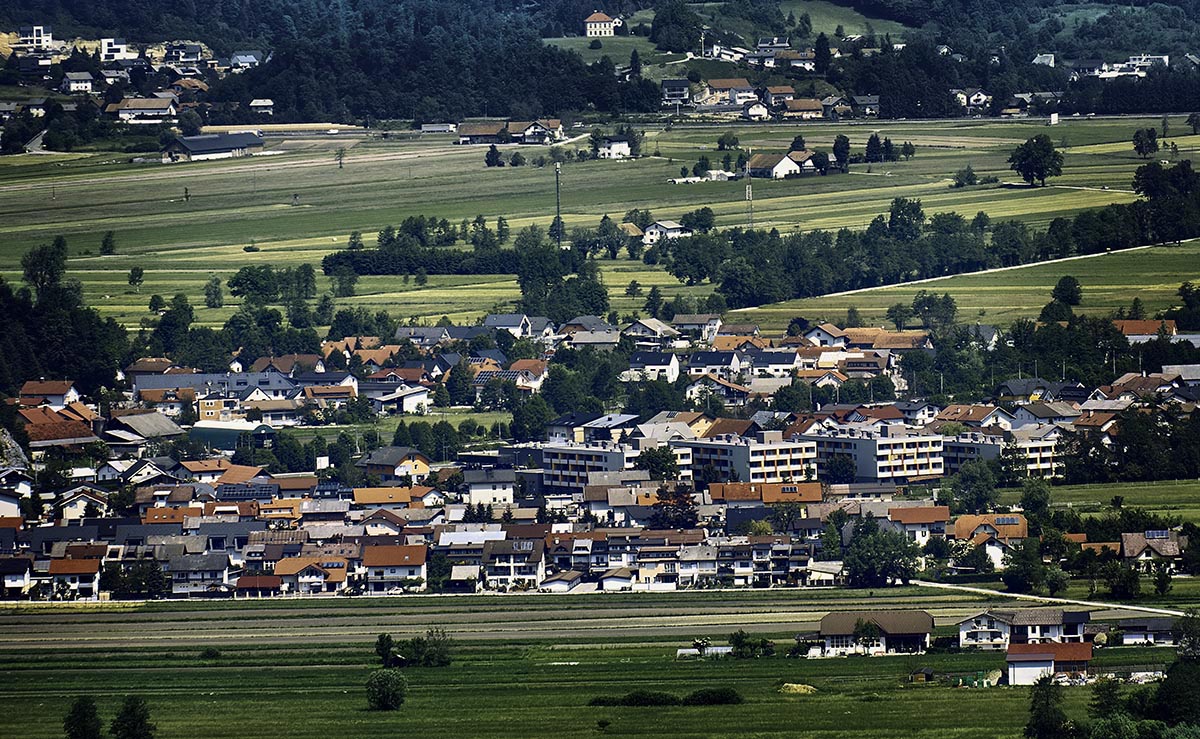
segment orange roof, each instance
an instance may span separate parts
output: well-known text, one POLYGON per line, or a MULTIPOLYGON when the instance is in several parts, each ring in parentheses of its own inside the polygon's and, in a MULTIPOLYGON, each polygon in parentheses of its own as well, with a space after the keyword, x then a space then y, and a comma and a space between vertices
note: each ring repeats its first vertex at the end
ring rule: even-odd
POLYGON ((548 366, 546 360, 531 359, 522 359, 512 362, 509 369, 513 371, 525 371, 529 372, 535 376, 540 376, 545 373, 548 366))
POLYGON ((970 539, 980 527, 989 527, 995 530, 997 539, 1025 539, 1028 535, 1028 528, 1026 518, 1019 514, 988 514, 984 515, 961 515, 954 521, 954 538, 959 539, 970 539), (1000 523, 1011 519, 1016 523, 1000 523))
POLYGON ((39 425, 61 423, 65 421, 64 417, 47 407, 41 406, 29 408, 22 408, 17 411, 18 416, 25 422, 32 425, 39 425))
POLYGON ((216 472, 229 469, 232 465, 228 459, 222 458, 190 461, 184 461, 179 464, 190 473, 216 472))
POLYGON ((363 549, 363 565, 367 567, 379 567, 424 565, 426 561, 427 550, 425 546, 417 545, 398 545, 394 546, 368 546, 363 549))
POLYGON ((302 499, 296 498, 289 499, 277 499, 273 500, 268 503, 260 503, 259 510, 260 517, 267 518, 299 518, 302 499))
POLYGON ((272 477, 272 483, 278 485, 281 491, 295 492, 300 491, 309 491, 314 489, 318 483, 318 477, 311 475, 293 477, 272 477))
POLYGON ((326 582, 344 582, 346 578, 348 569, 348 560, 342 557, 334 556, 297 556, 283 559, 277 562, 274 568, 275 575, 282 576, 296 575, 310 567, 314 567, 326 573, 326 582))
POLYGON ((204 514, 208 516, 214 515, 218 515, 218 510, 228 509, 235 506, 240 517, 257 517, 259 510, 259 503, 256 501, 209 501, 204 504, 204 514))
POLYGON ((1102 553, 1106 550, 1116 553, 1120 552, 1121 547, 1120 542, 1089 542, 1081 544, 1081 549, 1095 552, 1098 554, 1102 553))
POLYGON ((412 503, 413 498, 424 498, 427 494, 432 492, 434 488, 421 485, 415 485, 411 487, 354 487, 354 504, 359 505, 384 505, 390 503, 412 503))
POLYGON ((1167 332, 1172 335, 1178 333, 1175 320, 1145 320, 1113 319, 1114 326, 1126 336, 1147 336, 1156 334, 1165 323, 1167 332))
POLYGON ((217 484, 238 484, 245 483, 263 473, 262 467, 231 464, 217 480, 217 484))
POLYGON ((21 386, 20 393, 21 396, 32 396, 65 395, 73 386, 73 382, 68 380, 56 381, 35 381, 31 380, 26 382, 21 386))
POLYGON ((809 503, 821 502, 823 498, 823 487, 818 481, 809 483, 713 483, 708 487, 713 500, 756 500, 768 504, 788 502, 809 503))
POLYGON ((705 438, 714 438, 719 436, 731 434, 740 436, 748 432, 753 426, 753 421, 740 419, 724 418, 717 418, 704 435, 705 438))
POLYGON ((905 507, 889 509, 888 517, 891 521, 904 524, 922 524, 941 523, 949 520, 950 515, 949 506, 922 506, 920 507, 905 507))
POLYGON ((613 18, 601 12, 597 11, 590 15, 585 19, 585 23, 599 23, 612 22, 613 18))
POLYGON ((54 559, 50 561, 49 575, 93 575, 98 573, 100 569, 101 563, 101 559, 54 559))
POLYGON ((771 342, 767 339, 751 336, 724 335, 714 337, 712 344, 712 351, 730 351, 738 349, 748 344, 760 349, 771 348, 771 342))
POLYGON ((20 516, 0 516, 0 529, 21 529, 25 520, 20 516))

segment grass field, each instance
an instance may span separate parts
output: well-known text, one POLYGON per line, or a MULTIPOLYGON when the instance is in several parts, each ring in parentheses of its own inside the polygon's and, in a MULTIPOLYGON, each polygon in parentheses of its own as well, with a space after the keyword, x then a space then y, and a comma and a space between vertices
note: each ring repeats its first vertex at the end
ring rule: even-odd
MULTIPOLYGON (((446 135, 375 138, 311 135, 268 140, 276 156, 172 166, 130 163, 127 155, 75 154, 6 157, 0 163, 0 275, 11 281, 19 280, 19 256, 30 247, 63 233, 71 243, 71 275, 82 282, 88 302, 131 328, 150 317, 146 306, 150 295, 185 292, 197 305, 210 274, 227 277, 240 266, 268 261, 276 265, 310 264, 343 245, 352 229, 368 235, 417 213, 456 221, 482 214, 491 219, 504 214, 515 229, 531 223, 548 225, 554 210, 554 176, 550 168, 485 169, 482 148, 457 146, 446 135), (106 230, 116 231, 119 254, 105 258, 95 255, 106 230), (146 268, 146 282, 138 293, 125 284, 129 268, 146 268), (332 154, 337 147, 348 147, 345 169, 338 169, 332 154), (253 242, 260 252, 242 250, 253 242)), ((1067 145, 1066 174, 1049 188, 989 187, 950 190, 949 175, 969 161, 978 172, 1012 180, 1004 162, 1012 146, 1048 128, 1035 121, 871 122, 858 124, 732 125, 744 147, 756 151, 782 151, 799 132, 814 146, 827 149, 836 133, 845 133, 859 150, 872 131, 917 145, 917 156, 908 162, 854 168, 851 174, 755 184, 755 224, 785 231, 863 227, 897 196, 921 198, 927 213, 952 210, 970 216, 983 209, 996 218, 1016 218, 1037 226, 1084 208, 1133 200, 1128 181, 1141 160, 1121 148, 1134 128, 1159 121, 1071 119, 1051 131, 1056 140, 1067 145)), ((635 161, 570 163, 562 169, 562 208, 567 226, 595 224, 604 213, 618 216, 631 208, 649 208, 659 218, 675 218, 705 204, 715 210, 719 227, 745 223, 747 215, 742 182, 667 185, 666 181, 703 154, 720 163, 714 142, 726 126, 648 129, 645 150, 658 155, 635 161)), ((385 309, 402 318, 469 320, 512 305, 517 296, 515 280, 508 276, 436 277, 422 288, 395 277, 365 277, 350 304, 385 309)), ((616 310, 638 310, 641 299, 622 294, 630 279, 664 288, 667 295, 708 293, 712 286, 685 287, 659 269, 624 260, 601 262, 616 310)), ((223 309, 196 311, 201 324, 221 324, 238 306, 234 299, 223 309)), ((1178 138, 1184 153, 1200 145, 1200 139, 1178 138)), ((1127 273, 1124 285, 1155 282, 1127 273)), ((531 158, 545 150, 528 146, 523 152, 531 158)), ((586 147, 585 138, 568 146, 586 147)))
MULTIPOLYGON (((738 627, 771 635, 784 653, 798 631, 811 631, 820 615, 833 608, 929 607, 938 617, 939 633, 950 633, 947 624, 981 604, 974 596, 909 589, 870 594, 841 591, 765 591, 643 595, 370 599, 224 604, 175 603, 105 608, 52 607, 0 610, 0 736, 58 737, 65 708, 76 695, 94 695, 107 721, 125 693, 146 697, 161 737, 366 737, 404 735, 432 737, 639 736, 720 737, 1008 737, 1020 737, 1029 701, 1025 688, 961 689, 942 683, 919 687, 906 682, 909 671, 928 665, 940 676, 971 675, 1003 668, 1001 655, 974 653, 878 658, 677 662, 673 650, 706 633, 719 645, 738 627), (444 625, 457 642, 454 664, 446 669, 407 669, 409 700, 396 715, 367 712, 362 687, 374 660, 371 645, 377 633, 414 634, 433 624, 444 625), (589 707, 590 698, 644 688, 681 694, 709 686, 733 686, 747 701, 739 706, 653 709, 589 707), (777 692, 783 681, 815 686, 814 695, 793 696, 777 692), (221 652, 217 658, 200 656, 211 645, 221 652)), ((1170 650, 1121 649, 1101 651, 1096 662, 1113 666, 1169 662, 1170 650)), ((1065 706, 1073 716, 1083 716, 1090 689, 1068 688, 1065 706)))
MULTIPOLYGON (((1052 501, 1055 506, 1076 508, 1085 514, 1100 512, 1109 507, 1114 497, 1121 496, 1124 500, 1124 505, 1141 507, 1153 512, 1176 516, 1185 521, 1200 523, 1200 481, 1172 481, 1094 485, 1057 486, 1052 488, 1052 501)), ((1001 501, 1008 505, 1016 504, 1021 496, 1019 490, 1007 490, 1002 492, 1001 501)))
POLYGON ((1178 246, 1149 248, 1088 258, 1030 265, 1008 270, 953 276, 906 286, 881 287, 831 296, 789 301, 733 313, 773 330, 783 329, 794 316, 835 321, 843 320, 849 307, 857 307, 868 322, 875 325, 890 325, 884 316, 888 307, 899 302, 908 304, 919 290, 951 294, 957 302, 960 321, 1006 326, 1019 317, 1036 317, 1050 298, 1050 292, 1060 277, 1073 274, 1083 284, 1083 301, 1075 310, 1082 313, 1107 313, 1119 307, 1127 307, 1136 294, 1151 313, 1178 303, 1177 289, 1183 281, 1200 279, 1200 240, 1178 246))

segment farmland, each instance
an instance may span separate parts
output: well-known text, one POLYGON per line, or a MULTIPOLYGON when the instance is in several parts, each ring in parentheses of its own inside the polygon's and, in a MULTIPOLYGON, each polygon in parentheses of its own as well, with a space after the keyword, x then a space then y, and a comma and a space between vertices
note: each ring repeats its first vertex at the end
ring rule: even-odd
MULTIPOLYGON (((998 654, 939 654, 911 657, 798 660, 780 656, 749 661, 676 662, 673 651, 705 633, 718 644, 740 627, 772 636, 785 652, 797 632, 811 631, 825 610, 846 608, 927 607, 936 615, 940 634, 949 634, 948 624, 983 603, 975 596, 912 588, 871 594, 840 591, 761 591, 589 596, 418 597, 398 599, 339 599, 229 604, 170 603, 141 606, 23 608, 0 613, 0 672, 0 736, 60 737, 62 715, 76 694, 94 695, 104 716, 111 716, 121 696, 133 692, 148 699, 161 736, 261 737, 392 736, 398 731, 419 736, 595 736, 599 721, 608 721, 607 735, 658 736, 666 726, 677 736, 965 737, 972 736, 1019 737, 1029 694, 1022 688, 965 689, 907 684, 908 672, 930 666, 940 675, 968 675, 1003 668, 998 654), (372 665, 371 643, 378 632, 412 635, 433 624, 444 625, 457 641, 454 665, 444 669, 409 669, 410 697, 398 715, 366 712, 361 687, 372 665), (680 694, 711 686, 734 686, 747 700, 740 707, 651 709, 588 707, 590 698, 643 688, 680 694), (812 684, 818 693, 801 697, 777 692, 781 682, 812 684)), ((1100 664, 1160 664, 1171 659, 1170 650, 1121 649, 1098 654, 1100 664)), ((1066 710, 1082 716, 1090 691, 1068 689, 1066 710)))
MULTIPOLYGON (((71 276, 81 281, 87 302, 132 328, 151 316, 145 306, 150 295, 185 293, 197 304, 209 275, 227 277, 242 265, 266 262, 279 266, 315 263, 332 250, 343 247, 351 230, 368 234, 415 213, 443 217, 456 224, 464 218, 505 216, 513 227, 549 223, 554 210, 554 177, 551 168, 484 168, 481 148, 452 146, 452 136, 391 135, 387 137, 306 135, 268 140, 275 157, 172 166, 129 163, 127 154, 71 154, 9 157, 0 163, 0 273, 11 282, 19 279, 19 255, 61 233, 69 239, 71 276), (96 255, 104 231, 116 232, 117 255, 96 255), (126 285, 126 274, 135 265, 147 270, 140 292, 126 285), (344 169, 336 166, 335 149, 347 148, 344 169)), ((1125 144, 1131 130, 1147 121, 1070 119, 1051 131, 1058 144, 1067 144, 1065 173, 1048 188, 985 186, 952 190, 949 175, 969 161, 978 173, 1013 180, 1004 160, 1014 145, 1048 128, 1036 121, 871 122, 859 124, 733 125, 744 149, 782 151, 800 133, 813 147, 828 148, 836 134, 845 133, 859 151, 872 131, 917 145, 912 161, 852 168, 851 174, 754 184, 754 224, 783 231, 864 227, 896 197, 920 198, 927 213, 953 210, 968 216, 985 209, 994 219, 1014 218, 1039 226, 1082 209, 1134 199, 1128 182, 1139 161, 1125 144)), ((618 216, 631 208, 649 208, 659 218, 675 218, 702 205, 712 207, 719 227, 744 224, 748 216, 743 182, 668 185, 664 182, 704 154, 720 164, 714 143, 724 126, 648 128, 644 160, 568 162, 562 174, 562 212, 568 226, 595 224, 604 213, 618 216)), ((512 276, 432 276, 426 286, 409 285, 397 277, 365 277, 345 304, 385 310, 400 318, 469 320, 512 305, 518 294, 512 276)), ((637 310, 642 299, 623 295, 630 280, 662 288, 668 299, 677 294, 707 294, 711 285, 683 286, 660 268, 624 259, 600 262, 617 311, 637 310)), ((197 309, 198 323, 219 326, 238 306, 230 299, 222 309, 197 309)), ((1200 136, 1174 138, 1184 157, 1200 143, 1200 136)), ((1160 281, 1117 270, 1127 283, 1158 285, 1160 281)), ((546 151, 537 147, 523 148, 530 159, 546 151)), ((566 147, 586 147, 582 135, 566 147)))

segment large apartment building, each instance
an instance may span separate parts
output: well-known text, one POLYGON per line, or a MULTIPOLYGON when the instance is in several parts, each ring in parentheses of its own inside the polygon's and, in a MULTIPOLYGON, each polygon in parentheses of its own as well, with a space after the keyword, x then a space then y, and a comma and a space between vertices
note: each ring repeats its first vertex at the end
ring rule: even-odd
POLYGON ((685 448, 691 450, 693 475, 698 470, 710 468, 723 479, 754 483, 770 483, 797 482, 814 478, 817 470, 817 450, 814 441, 798 439, 784 439, 781 431, 762 431, 752 438, 729 435, 705 439, 672 440, 671 445, 677 448, 685 448))
POLYGON ((815 427, 799 438, 814 444, 816 448, 818 477, 827 474, 830 464, 837 456, 848 456, 854 461, 857 481, 877 482, 884 481, 903 483, 942 476, 945 472, 943 456, 943 437, 921 432, 895 424, 876 427, 868 426, 848 426, 833 428, 815 427))

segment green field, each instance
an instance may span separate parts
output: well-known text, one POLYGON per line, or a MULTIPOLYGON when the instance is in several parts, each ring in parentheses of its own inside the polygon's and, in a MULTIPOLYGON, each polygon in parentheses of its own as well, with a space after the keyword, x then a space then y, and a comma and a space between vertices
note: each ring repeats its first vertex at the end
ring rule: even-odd
MULTIPOLYGON (((720 645, 738 627, 770 635, 785 653, 797 632, 811 632, 824 611, 847 608, 927 607, 937 616, 938 634, 951 634, 950 623, 982 605, 981 596, 907 588, 867 594, 853 591, 761 591, 626 595, 292 600, 263 603, 173 603, 95 608, 60 606, 0 610, 0 736, 61 737, 61 718, 75 695, 94 695, 106 721, 124 694, 146 697, 161 737, 364 737, 404 735, 432 737, 635 736, 733 737, 1002 737, 1020 737, 1028 706, 1027 688, 962 689, 943 682, 920 687, 906 682, 910 671, 929 666, 944 678, 1003 669, 1000 654, 968 653, 904 657, 807 660, 776 657, 745 661, 677 662, 673 652, 703 633, 720 645), (444 625, 456 640, 454 665, 443 669, 408 669, 409 699, 396 715, 367 712, 362 687, 374 660, 371 645, 377 633, 415 634, 434 624, 444 625), (599 708, 586 705, 591 698, 645 688, 682 694, 714 685, 735 687, 747 700, 743 705, 701 708, 599 708), (784 682, 813 685, 818 693, 806 696, 783 695, 777 689, 784 682), (218 658, 200 656, 204 647, 217 647, 218 658)), ((1113 649, 1097 654, 1098 665, 1166 664, 1171 650, 1113 649)), ((1067 689, 1067 711, 1082 718, 1090 690, 1067 689)))
POLYGON ((1060 277, 1073 274, 1083 284, 1083 302, 1075 308, 1076 312, 1106 314, 1119 307, 1127 307, 1134 296, 1140 297, 1150 313, 1178 304, 1177 289, 1183 281, 1200 279, 1200 241, 1191 241, 1179 246, 1149 248, 982 273, 946 277, 910 285, 875 288, 830 296, 790 301, 731 313, 774 330, 783 329, 794 316, 803 316, 811 320, 843 320, 849 307, 857 307, 870 325, 890 325, 884 316, 888 307, 898 302, 909 303, 919 290, 951 294, 957 302, 959 320, 969 324, 977 322, 1008 327, 1016 318, 1035 318, 1050 299, 1050 292, 1060 277))
POLYGON ((904 34, 912 29, 897 22, 878 18, 870 18, 851 8, 823 0, 784 0, 780 4, 781 12, 786 16, 790 11, 798 17, 806 12, 810 17, 814 35, 823 32, 827 34, 836 48, 839 40, 835 38, 834 32, 840 24, 847 34, 866 34, 870 31, 880 35, 889 34, 898 41, 904 34))
MULTIPOLYGON (((18 281, 20 254, 63 233, 70 241, 72 276, 82 281, 87 302, 132 328, 149 318, 148 296, 184 292, 198 305, 209 275, 227 277, 242 265, 267 262, 277 265, 312 263, 345 244, 350 231, 361 230, 370 242, 378 229, 419 213, 456 221, 482 214, 491 220, 503 214, 516 229, 532 222, 547 226, 554 212, 554 178, 551 168, 485 169, 482 148, 454 146, 450 136, 370 138, 313 135, 268 140, 274 157, 168 166, 130 163, 128 154, 78 154, 6 157, 0 163, 0 276, 18 281), (105 258, 95 255, 106 230, 116 231, 119 254, 105 258), (146 282, 138 293, 125 283, 132 266, 146 269, 146 282), (337 147, 348 147, 345 169, 338 169, 332 154, 337 147), (242 250, 253 242, 260 252, 242 250)), ((1037 226, 1081 209, 1134 199, 1128 182, 1139 161, 1123 143, 1136 126, 1159 121, 1070 119, 1051 131, 1058 143, 1067 143, 1066 174, 1048 188, 986 187, 950 190, 950 173, 970 162, 978 172, 1013 181, 1004 161, 1013 145, 1048 129, 1038 121, 898 122, 732 126, 744 147, 756 151, 783 151, 798 132, 817 148, 828 148, 836 134, 845 133, 859 151, 872 131, 917 145, 912 161, 853 168, 851 174, 754 184, 755 225, 784 231, 863 227, 897 196, 921 198, 927 213, 952 210, 970 216, 983 209, 996 218, 1016 218, 1037 226)), ((650 208, 658 218, 675 218, 704 204, 714 209, 719 227, 743 224, 748 220, 743 182, 670 185, 665 182, 703 154, 720 163, 714 141, 727 126, 648 128, 644 151, 658 155, 630 162, 568 162, 562 172, 562 208, 567 226, 595 224, 603 214, 620 215, 630 208, 650 208)), ((365 277, 347 304, 386 310, 401 318, 470 320, 512 306, 518 294, 514 279, 507 276, 434 276, 423 288, 394 277, 365 277)), ((642 299, 623 295, 629 280, 664 288, 666 295, 710 293, 711 285, 684 287, 661 269, 624 260, 600 262, 617 311, 639 310, 642 299)), ((224 309, 197 309, 200 324, 221 324, 238 306, 230 299, 224 309)), ((1200 145, 1200 137, 1179 137, 1183 153, 1200 145)), ((1157 282, 1125 273, 1125 285, 1157 282)), ((527 146, 522 151, 531 159, 546 150, 527 146)), ((584 132, 568 148, 586 147, 584 132)))
MULTIPOLYGON (((1084 514, 1097 513, 1108 508, 1114 497, 1120 496, 1125 500, 1123 505, 1141 507, 1153 512, 1180 517, 1182 520, 1200 524, 1200 481, 1183 481, 1120 483, 1093 485, 1057 486, 1052 488, 1052 500, 1055 507, 1074 507, 1084 514)), ((1020 492, 1015 489, 1002 492, 1001 502, 1013 506, 1020 500, 1020 492)))

